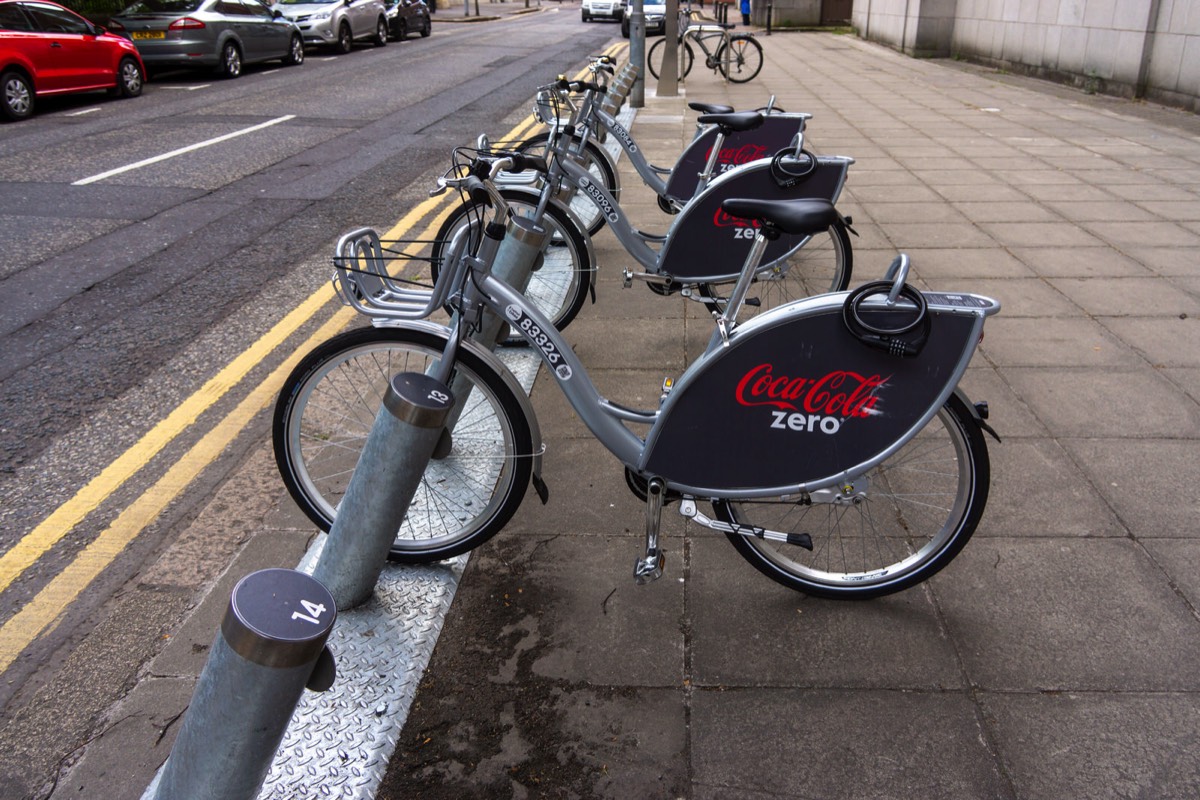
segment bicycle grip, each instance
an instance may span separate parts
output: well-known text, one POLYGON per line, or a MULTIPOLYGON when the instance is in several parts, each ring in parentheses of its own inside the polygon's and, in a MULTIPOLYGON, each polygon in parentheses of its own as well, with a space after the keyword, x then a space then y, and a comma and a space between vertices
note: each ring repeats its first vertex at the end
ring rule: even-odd
POLYGON ((521 153, 513 153, 509 155, 513 163, 511 172, 534 171, 546 174, 548 170, 546 162, 541 158, 521 153))
POLYGON ((490 207, 492 204, 491 196, 484 182, 474 175, 471 175, 466 178, 462 189, 467 195, 473 203, 483 205, 490 207))

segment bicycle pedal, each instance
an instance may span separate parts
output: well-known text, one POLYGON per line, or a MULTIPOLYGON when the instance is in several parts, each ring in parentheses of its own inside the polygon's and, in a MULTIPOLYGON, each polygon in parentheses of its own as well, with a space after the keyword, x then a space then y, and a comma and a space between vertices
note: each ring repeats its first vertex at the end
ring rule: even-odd
POLYGON ((634 576, 636 585, 645 585, 662 577, 665 563, 665 554, 661 549, 647 553, 645 558, 639 558, 635 564, 634 576))

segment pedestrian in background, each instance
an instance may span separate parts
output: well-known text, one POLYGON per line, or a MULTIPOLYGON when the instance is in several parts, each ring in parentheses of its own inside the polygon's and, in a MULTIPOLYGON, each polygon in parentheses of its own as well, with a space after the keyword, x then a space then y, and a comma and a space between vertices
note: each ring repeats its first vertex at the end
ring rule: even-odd
POLYGON ((750 0, 740 0, 740 9, 742 16, 744 26, 750 26, 750 0))

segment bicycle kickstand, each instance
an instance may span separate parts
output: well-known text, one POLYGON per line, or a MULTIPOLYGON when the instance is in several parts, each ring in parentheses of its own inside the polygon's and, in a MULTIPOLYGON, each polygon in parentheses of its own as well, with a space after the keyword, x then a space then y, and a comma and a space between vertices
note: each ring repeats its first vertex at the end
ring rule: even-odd
POLYGON ((663 481, 658 478, 650 479, 647 489, 646 522, 646 554, 636 562, 634 573, 636 585, 644 585, 662 576, 665 556, 658 543, 661 513, 665 488, 663 481))

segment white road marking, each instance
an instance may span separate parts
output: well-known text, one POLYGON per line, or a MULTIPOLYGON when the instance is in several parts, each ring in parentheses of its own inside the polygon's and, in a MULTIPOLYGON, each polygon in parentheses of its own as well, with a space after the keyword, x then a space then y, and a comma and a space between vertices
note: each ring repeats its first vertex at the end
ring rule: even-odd
POLYGON ((293 119, 296 115, 287 115, 276 119, 204 141, 147 159, 117 168, 77 181, 72 184, 77 186, 86 185, 120 174, 159 162, 263 129, 293 119))

